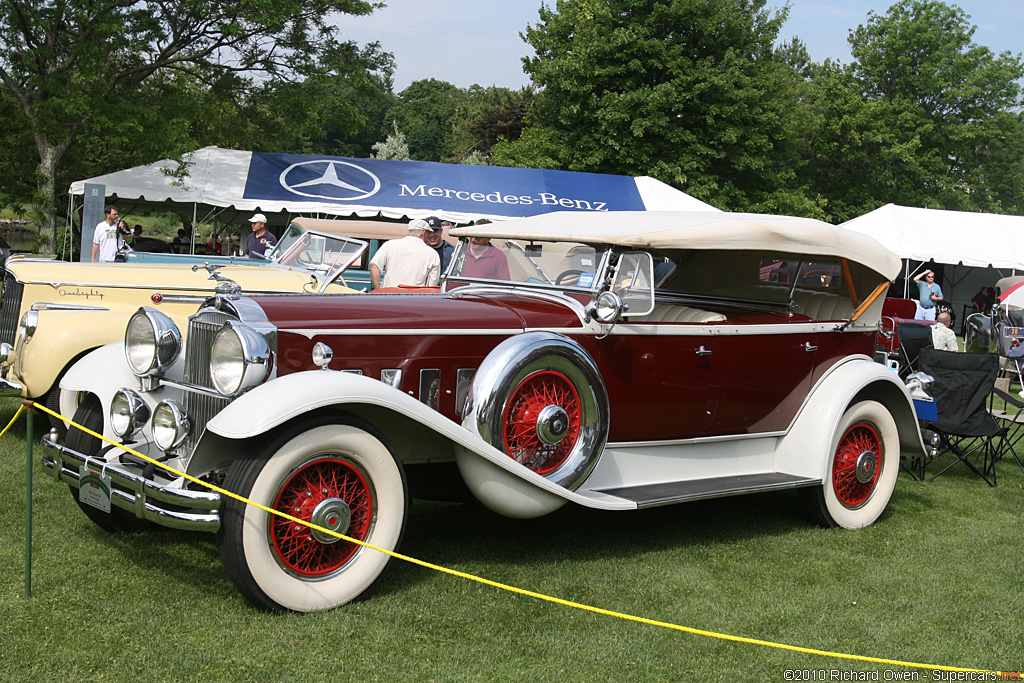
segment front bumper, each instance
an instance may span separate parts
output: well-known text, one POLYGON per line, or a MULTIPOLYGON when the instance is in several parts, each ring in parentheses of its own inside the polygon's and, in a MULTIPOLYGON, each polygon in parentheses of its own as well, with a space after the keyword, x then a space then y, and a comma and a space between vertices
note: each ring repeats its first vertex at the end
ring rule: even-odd
POLYGON ((8 397, 9 396, 24 396, 25 394, 24 385, 6 378, 0 378, 0 396, 8 397))
POLYGON ((161 485, 120 465, 108 464, 104 467, 96 458, 89 458, 58 443, 55 434, 51 432, 43 438, 43 446, 54 451, 43 454, 42 463, 46 471, 57 480, 79 488, 80 467, 88 461, 91 469, 97 472, 101 471, 111 478, 111 504, 134 513, 138 517, 162 526, 176 529, 214 532, 219 529, 220 494, 214 492, 196 491, 161 485))

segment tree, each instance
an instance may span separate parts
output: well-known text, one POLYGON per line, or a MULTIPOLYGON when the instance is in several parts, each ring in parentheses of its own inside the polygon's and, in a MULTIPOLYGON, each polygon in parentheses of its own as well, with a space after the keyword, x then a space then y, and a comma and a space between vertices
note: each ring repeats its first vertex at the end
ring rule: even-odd
POLYGON ((828 68, 816 79, 811 97, 816 104, 815 128, 809 132, 810 161, 806 178, 821 194, 832 198, 830 211, 836 220, 846 220, 890 202, 914 206, 973 211, 1003 211, 1024 208, 1020 179, 1023 130, 1019 110, 1021 104, 1019 80, 1024 76, 1024 63, 1006 52, 998 56, 971 41, 975 30, 963 10, 930 0, 900 0, 883 15, 869 13, 867 22, 849 33, 853 61, 846 69, 828 68))
POLYGON ((526 87, 516 91, 506 88, 492 86, 485 88, 475 85, 466 91, 467 101, 455 114, 450 148, 447 160, 459 163, 485 164, 490 157, 493 146, 500 140, 513 141, 520 139, 523 128, 523 121, 527 107, 534 93, 532 88, 526 87))
POLYGON ((409 150, 412 160, 441 162, 446 157, 451 147, 452 131, 456 114, 466 103, 468 98, 465 91, 450 83, 434 79, 425 79, 413 82, 398 95, 398 101, 388 113, 387 118, 390 122, 406 133, 409 150))
POLYGON ((374 46, 364 52, 338 38, 328 21, 331 13, 368 14, 381 3, 361 0, 265 0, 261 2, 207 2, 203 0, 6 0, 0 4, 0 88, 16 105, 25 128, 30 131, 38 154, 37 187, 45 218, 41 233, 53 247, 56 218, 56 183, 63 164, 74 146, 125 148, 158 136, 169 142, 187 136, 182 125, 155 130, 153 122, 165 123, 178 106, 190 107, 191 100, 173 102, 161 96, 160 84, 185 93, 191 88, 216 94, 216 103, 238 100, 275 86, 329 73, 343 77, 389 66, 389 59, 374 46))
POLYGON ((369 158, 387 160, 395 160, 406 161, 411 160, 405 135, 399 130, 397 123, 394 124, 393 134, 388 135, 384 141, 375 143, 372 147, 372 152, 369 158))
POLYGON ((777 96, 794 76, 793 68, 774 58, 773 45, 787 10, 766 12, 764 0, 561 0, 554 9, 542 4, 539 24, 528 27, 523 38, 534 48, 537 56, 524 59, 525 68, 540 91, 529 106, 526 129, 518 142, 497 144, 494 163, 562 168, 568 170, 654 176, 716 205, 735 210, 773 209, 803 212, 810 208, 806 199, 786 189, 795 178, 784 121, 788 102, 777 96))

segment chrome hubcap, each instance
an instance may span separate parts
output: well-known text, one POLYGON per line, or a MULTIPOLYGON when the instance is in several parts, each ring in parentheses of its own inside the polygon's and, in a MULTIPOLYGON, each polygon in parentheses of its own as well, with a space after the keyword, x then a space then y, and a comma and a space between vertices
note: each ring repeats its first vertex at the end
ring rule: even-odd
MULTIPOLYGON (((320 502, 314 509, 311 515, 310 522, 315 525, 341 534, 347 534, 351 521, 351 512, 347 503, 339 498, 327 498, 320 502)), ((316 529, 311 529, 312 536, 318 541, 325 544, 331 544, 343 540, 339 538, 316 529)))
POLYGON ((868 483, 873 479, 877 466, 877 456, 875 452, 869 450, 863 452, 858 456, 856 464, 856 474, 857 480, 861 483, 868 483))
POLYGON ((537 420, 537 435, 542 442, 549 445, 557 444, 565 437, 569 426, 569 420, 567 412, 558 405, 548 405, 541 410, 537 420))

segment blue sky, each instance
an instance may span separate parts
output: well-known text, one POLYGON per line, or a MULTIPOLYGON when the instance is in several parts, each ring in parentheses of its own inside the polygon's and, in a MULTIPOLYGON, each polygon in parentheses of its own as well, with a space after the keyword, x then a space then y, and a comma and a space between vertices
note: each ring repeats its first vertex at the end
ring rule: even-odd
MULTIPOLYGON (((531 53, 531 48, 518 36, 528 24, 537 24, 540 0, 385 0, 388 6, 368 17, 342 17, 338 22, 343 36, 363 44, 376 40, 396 58, 395 90, 399 92, 415 79, 436 78, 464 88, 476 84, 516 88, 529 84, 529 79, 522 71, 521 58, 531 53)), ((781 40, 797 35, 807 45, 813 59, 818 62, 831 58, 847 64, 851 59, 847 42, 848 30, 866 22, 870 10, 883 15, 893 2, 870 0, 790 0, 790 15, 780 35, 781 40)), ((964 9, 977 29, 973 42, 991 48, 996 54, 1006 50, 1018 55, 1024 51, 1024 2, 1020 0, 963 0, 947 3, 964 9)), ((785 0, 768 0, 768 7, 781 7, 785 0)))

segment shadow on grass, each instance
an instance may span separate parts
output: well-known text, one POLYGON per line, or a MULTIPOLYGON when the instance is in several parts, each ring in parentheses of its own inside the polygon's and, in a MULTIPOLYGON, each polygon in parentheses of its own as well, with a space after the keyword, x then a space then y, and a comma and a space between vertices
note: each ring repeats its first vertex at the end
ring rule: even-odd
MULTIPOLYGON (((450 504, 414 501, 399 553, 454 569, 468 564, 498 567, 527 567, 557 562, 583 562, 633 558, 644 553, 737 543, 753 537, 784 535, 809 526, 794 491, 704 501, 631 512, 598 511, 569 505, 547 516, 532 520, 515 520, 498 515, 475 503, 450 504)), ((92 526, 92 539, 117 556, 123 571, 160 576, 161 590, 171 593, 193 591, 198 584, 213 597, 230 600, 237 592, 222 567, 213 535, 161 529, 131 534, 112 534, 92 526)), ((396 594, 429 579, 421 568, 394 560, 389 570, 363 599, 396 594)))
POLYGON ((107 532, 85 520, 91 528, 93 539, 112 553, 120 557, 119 565, 127 572, 145 573, 160 576, 160 590, 170 594, 192 592, 200 584, 204 592, 208 592, 220 598, 234 596, 236 590, 222 567, 213 534, 173 530, 157 527, 143 532, 118 534, 107 532))
POLYGON ((789 491, 701 501, 637 511, 614 512, 595 510, 569 504, 552 514, 532 520, 515 520, 498 515, 477 504, 451 505, 440 507, 417 503, 408 522, 401 550, 404 554, 439 563, 459 563, 474 562, 525 565, 553 561, 582 561, 613 558, 626 558, 645 552, 721 543, 731 543, 749 538, 786 534, 811 524, 805 520, 796 492, 789 491))

